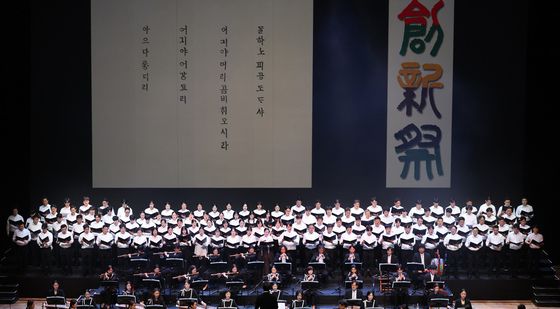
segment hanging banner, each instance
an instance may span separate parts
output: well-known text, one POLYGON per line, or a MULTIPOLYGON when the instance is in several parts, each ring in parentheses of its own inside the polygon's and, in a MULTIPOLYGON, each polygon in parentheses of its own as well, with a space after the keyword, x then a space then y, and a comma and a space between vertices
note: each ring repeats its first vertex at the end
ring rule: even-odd
POLYGON ((450 187, 451 183, 452 110, 453 63, 453 32, 454 0, 389 0, 388 51, 387 144, 386 187, 410 188, 450 187))

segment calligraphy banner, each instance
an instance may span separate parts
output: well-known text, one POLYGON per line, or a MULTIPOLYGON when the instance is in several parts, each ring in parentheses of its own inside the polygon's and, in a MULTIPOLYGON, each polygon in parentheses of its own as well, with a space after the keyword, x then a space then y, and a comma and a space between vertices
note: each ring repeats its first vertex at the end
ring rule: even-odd
POLYGON ((389 5, 388 50, 387 143, 386 186, 405 188, 451 187, 452 109, 453 71, 453 32, 454 2, 450 0, 390 0, 389 5))

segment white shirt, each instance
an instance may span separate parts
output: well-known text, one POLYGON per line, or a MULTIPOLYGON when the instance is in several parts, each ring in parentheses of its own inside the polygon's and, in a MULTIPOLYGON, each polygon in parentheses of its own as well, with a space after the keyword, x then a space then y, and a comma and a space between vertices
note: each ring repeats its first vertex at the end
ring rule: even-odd
POLYGON ((517 250, 521 249, 525 241, 526 235, 525 235, 518 231, 517 233, 513 232, 510 232, 506 238, 506 244, 510 245, 509 246, 509 249, 513 250, 517 250))
POLYGON ((522 212, 524 212, 528 214, 524 216, 526 217, 528 222, 530 221, 533 216, 533 207, 530 205, 519 205, 516 210, 515 213, 517 217, 521 217, 523 215, 522 212))
POLYGON ((38 235, 36 241, 39 247, 41 248, 45 248, 52 249, 53 236, 52 233, 47 230, 45 234, 41 231, 38 235))
POLYGON ((543 239, 543 235, 539 233, 540 234, 535 234, 532 232, 530 232, 527 237, 525 242, 528 244, 531 249, 540 249, 540 247, 537 245, 533 243, 533 240, 538 243, 540 243, 541 248, 544 240, 543 239))
POLYGON ((493 233, 488 234, 487 237, 486 242, 486 246, 495 251, 501 251, 505 242, 505 238, 502 234, 498 233, 496 234, 492 232, 493 233))

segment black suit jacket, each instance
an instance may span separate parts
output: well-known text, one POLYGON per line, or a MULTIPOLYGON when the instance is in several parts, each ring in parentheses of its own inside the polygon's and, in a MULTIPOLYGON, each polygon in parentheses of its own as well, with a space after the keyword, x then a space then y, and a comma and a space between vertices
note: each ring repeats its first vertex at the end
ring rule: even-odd
POLYGON ((466 299, 464 305, 462 304, 460 298, 455 301, 455 308, 459 308, 472 309, 472 304, 471 306, 470 300, 466 299))
MULTIPOLYGON (((425 252, 424 255, 424 264, 425 268, 430 265, 431 261, 431 257, 429 253, 425 252)), ((414 253, 412 261, 414 262, 421 263, 420 255, 417 251, 416 253, 414 253)))
POLYGON ((59 288, 57 291, 57 294, 55 294, 53 289, 49 290, 48 295, 47 293, 47 297, 52 296, 60 296, 65 297, 65 294, 63 290, 59 288))
MULTIPOLYGON (((352 290, 350 289, 345 292, 345 299, 352 299, 352 290)), ((363 293, 359 288, 357 291, 357 299, 362 299, 364 298, 363 293)))
POLYGON ((267 309, 269 308, 276 309, 278 308, 277 295, 275 294, 273 295, 266 291, 257 297, 255 305, 255 309, 267 309))
POLYGON ((442 281, 442 278, 440 276, 436 275, 434 275, 434 279, 432 280, 431 281, 431 277, 430 273, 426 273, 424 276, 424 283, 432 281, 442 281))
MULTIPOLYGON (((391 257, 391 264, 399 264, 399 261, 396 255, 393 254, 391 257)), ((388 259, 386 254, 384 254, 380 262, 381 263, 388 263, 388 259)))

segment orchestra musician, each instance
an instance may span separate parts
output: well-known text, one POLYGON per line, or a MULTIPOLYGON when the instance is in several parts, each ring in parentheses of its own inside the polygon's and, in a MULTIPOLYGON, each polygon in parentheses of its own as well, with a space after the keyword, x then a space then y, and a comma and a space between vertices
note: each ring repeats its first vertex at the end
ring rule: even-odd
POLYGON ((228 291, 225 292, 224 297, 220 302, 220 307, 237 308, 237 305, 234 299, 232 299, 232 292, 228 290, 228 291))
MULTIPOLYGON (((394 292, 395 304, 396 306, 405 305, 408 307, 408 290, 405 288, 399 288, 392 291, 394 292)), ((392 274, 391 277, 391 282, 409 281, 409 279, 407 275, 403 270, 402 265, 399 264, 398 269, 397 267, 397 272, 392 274)))
POLYGON ((155 289, 152 294, 150 298, 149 297, 146 303, 148 305, 161 305, 164 309, 167 308, 165 301, 159 289, 155 289))
POLYGON ((178 292, 177 299, 185 298, 192 299, 196 299, 196 302, 200 303, 200 305, 204 308, 206 308, 206 303, 202 301, 196 291, 190 287, 190 283, 187 279, 184 284, 183 288, 178 292))
POLYGON ((305 301, 304 292, 300 290, 296 292, 296 299, 293 300, 291 306, 292 309, 299 308, 304 308, 308 306, 308 303, 305 301))
POLYGON ((359 274, 357 267, 354 265, 352 265, 345 279, 347 281, 358 281, 362 280, 361 276, 359 274))
MULTIPOLYGON (((304 296, 307 304, 312 305, 310 306, 314 309, 315 307, 315 298, 316 294, 314 289, 304 290, 304 296)), ((306 269, 302 282, 318 281, 316 275, 312 266, 308 266, 306 269)))
POLYGON ((322 245, 319 245, 317 250, 314 254, 310 261, 311 262, 318 263, 322 263, 326 265, 322 269, 318 274, 320 283, 321 282, 325 282, 329 274, 330 264, 330 260, 328 255, 326 254, 325 249, 322 245))
POLYGON ((93 299, 89 290, 86 290, 83 296, 80 297, 77 302, 77 305, 84 306, 88 306, 92 308, 96 307, 96 305, 93 299))
POLYGON ((282 281, 281 274, 277 272, 277 270, 275 266, 273 265, 271 268, 270 273, 265 276, 266 281, 272 282, 279 283, 282 281))

